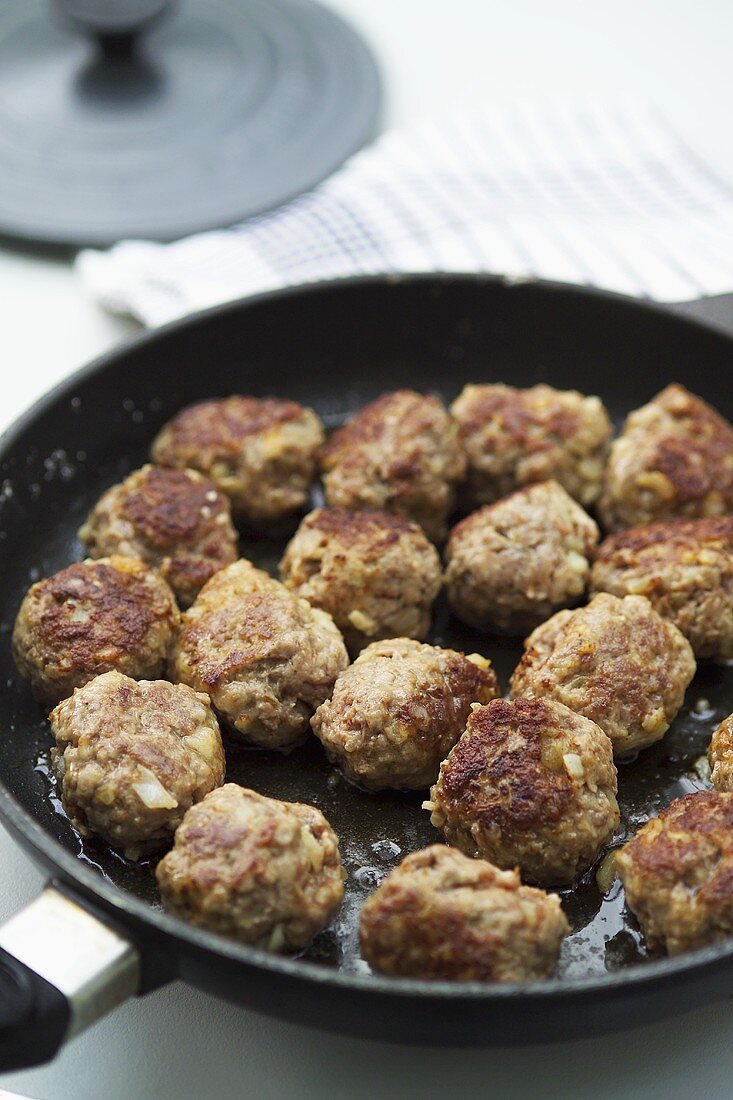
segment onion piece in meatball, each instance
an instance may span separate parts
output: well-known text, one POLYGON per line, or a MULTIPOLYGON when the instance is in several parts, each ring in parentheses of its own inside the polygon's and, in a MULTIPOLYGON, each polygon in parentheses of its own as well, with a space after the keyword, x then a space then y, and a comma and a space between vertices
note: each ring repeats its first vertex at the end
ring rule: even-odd
POLYGON ((78 533, 93 559, 118 554, 137 558, 158 571, 170 585, 182 607, 189 606, 205 582, 219 569, 237 559, 237 535, 232 524, 228 499, 216 489, 213 483, 197 471, 169 469, 147 465, 129 475, 125 481, 106 490, 78 533))
POLYGON ((179 623, 179 612, 172 592, 164 580, 140 561, 121 556, 76 563, 33 585, 22 602, 15 624, 12 642, 14 659, 20 674, 29 681, 38 700, 49 706, 71 695, 73 690, 105 671, 116 670, 135 679, 156 679, 163 673, 174 633, 179 623))
POLYGON ((356 652, 372 640, 395 637, 424 638, 429 628, 432 605, 440 589, 442 572, 439 555, 419 526, 401 516, 371 511, 350 512, 340 508, 319 508, 307 515, 287 547, 280 565, 281 578, 286 587, 329 613, 341 631, 350 650, 356 652))
POLYGON ((322 423, 314 412, 294 402, 268 398, 233 396, 199 403, 186 408, 165 425, 153 443, 151 453, 153 461, 160 466, 196 469, 211 479, 230 500, 236 520, 257 528, 270 524, 303 508, 316 472, 317 452, 324 439, 322 423))
POLYGON ((733 935, 733 793, 699 791, 676 800, 656 817, 650 819, 615 855, 616 867, 625 889, 627 903, 641 926, 649 951, 664 951, 674 955, 719 941, 733 935))
POLYGON ((284 586, 243 559, 216 573, 201 591, 195 603, 183 614, 171 661, 171 678, 210 694, 216 712, 248 742, 267 748, 287 750, 301 742, 309 731, 309 721, 316 708, 329 696, 338 673, 348 665, 348 657, 341 635, 328 614, 289 592, 284 586))
POLYGON ((733 792, 733 715, 729 715, 717 727, 714 731, 708 749, 708 758, 711 770, 710 778, 715 789, 724 792, 733 792))
POLYGON ((593 504, 600 493, 604 465, 612 432, 612 424, 600 398, 587 397, 575 391, 560 391, 543 384, 520 390, 503 384, 467 385, 451 407, 451 413, 458 425, 468 461, 467 494, 472 506, 489 504, 524 486, 554 479, 575 499, 585 506, 593 504))
POLYGON ((675 625, 658 615, 644 596, 619 597, 603 593, 595 596, 587 606, 571 611, 561 611, 536 629, 525 642, 525 652, 511 679, 512 698, 554 699, 595 722, 610 737, 616 757, 629 757, 663 737, 683 703, 685 691, 696 671, 693 649, 675 625))
POLYGON ((618 826, 617 781, 611 743, 599 726, 552 700, 500 700, 472 710, 465 732, 441 766, 439 776, 426 807, 446 841, 468 855, 482 857, 504 868, 518 867, 525 878, 543 885, 568 885, 574 882, 595 860, 618 826))
POLYGON ((343 879, 337 837, 320 811, 310 805, 280 802, 229 782, 188 811, 175 834, 174 848, 157 864, 156 876, 164 906, 173 914, 197 926, 273 952, 300 950, 326 925, 343 898, 343 879))
POLYGON ((515 870, 501 870, 484 860, 470 859, 454 849, 436 845, 408 856, 385 880, 363 906, 360 921, 361 952, 374 969, 390 975, 435 980, 502 982, 526 982, 548 977, 556 965, 563 937, 570 931, 558 897, 522 884, 515 870))
POLYGON ((610 531, 678 517, 708 517, 733 513, 733 427, 710 406, 678 384, 668 386, 647 404, 629 415, 621 433, 612 446, 604 478, 604 487, 598 503, 598 513, 605 528, 610 531))
POLYGON ((460 620, 480 630, 492 630, 512 634, 525 634, 559 609, 577 603, 583 596, 590 571, 590 558, 600 536, 596 524, 556 481, 550 481, 528 487, 473 513, 453 528, 446 549, 446 587, 451 608, 460 620))
POLYGON ((174 685, 162 680, 138 682, 117 672, 104 673, 84 685, 56 707, 49 717, 56 744, 51 756, 64 808, 74 826, 83 835, 96 834, 131 858, 153 851, 168 842, 188 809, 224 781, 225 761, 220 732, 207 696, 182 685, 174 685))
POLYGON ((321 453, 325 496, 330 505, 355 510, 384 510, 404 515, 418 523, 430 538, 437 540, 444 536, 446 521, 454 505, 454 486, 465 476, 465 459, 458 437, 457 427, 438 399, 408 390, 386 393, 363 408, 331 436, 321 453))
POLYGON ((369 789, 425 789, 436 779, 439 765, 463 732, 472 704, 487 702, 498 694, 497 679, 487 660, 477 655, 470 656, 404 638, 373 643, 337 678, 332 697, 321 705, 310 723, 331 761, 351 780, 369 789))
POLYGON ((733 658, 733 515, 708 519, 688 520, 680 519, 624 530, 608 537, 600 546, 592 569, 591 586, 593 592, 606 591, 618 596, 631 594, 646 596, 657 612, 674 623, 690 642, 697 658, 727 661, 733 658))

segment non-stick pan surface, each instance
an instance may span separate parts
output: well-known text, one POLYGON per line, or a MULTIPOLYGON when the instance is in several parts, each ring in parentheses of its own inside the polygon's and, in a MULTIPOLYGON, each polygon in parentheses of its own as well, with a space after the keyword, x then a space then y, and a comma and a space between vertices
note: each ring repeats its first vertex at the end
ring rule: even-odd
MULTIPOLYGON (((733 944, 670 961, 649 960, 618 883, 604 897, 592 869, 574 890, 563 893, 573 932, 565 943, 557 976, 539 986, 498 988, 389 981, 372 975, 359 955, 355 928, 361 902, 402 856, 438 839, 418 795, 368 794, 349 785, 328 765, 316 740, 287 756, 227 745, 228 778, 280 798, 311 802, 323 810, 339 834, 349 879, 342 912, 299 960, 277 960, 182 925, 161 912, 151 862, 133 866, 98 841, 78 839, 61 811, 48 770, 48 726, 11 662, 9 639, 16 610, 30 582, 84 556, 75 532, 101 491, 144 462, 154 432, 180 407, 203 397, 239 392, 292 398, 313 406, 331 427, 384 390, 407 386, 451 399, 467 381, 503 381, 524 387, 540 381, 601 395, 617 420, 672 380, 680 381, 733 417, 728 371, 733 363, 733 341, 711 328, 622 298, 547 284, 514 285, 479 277, 415 277, 343 283, 272 295, 213 311, 161 331, 115 353, 69 380, 28 413, 4 438, 0 452, 0 711, 3 731, 0 740, 1 809, 10 826, 58 877, 125 926, 142 945, 148 985, 177 973, 232 998, 309 1023, 376 1037, 443 1042, 496 1043, 569 1037, 650 1019, 723 994, 733 982, 733 944)), ((698 672, 682 712, 663 741, 620 769, 621 841, 671 798, 706 785, 700 762, 715 724, 733 709, 733 671, 709 666, 698 672)), ((519 643, 469 632, 439 605, 430 641, 490 655, 504 688, 520 653, 519 643)), ((273 539, 242 539, 241 554, 274 572, 289 530, 273 539)))

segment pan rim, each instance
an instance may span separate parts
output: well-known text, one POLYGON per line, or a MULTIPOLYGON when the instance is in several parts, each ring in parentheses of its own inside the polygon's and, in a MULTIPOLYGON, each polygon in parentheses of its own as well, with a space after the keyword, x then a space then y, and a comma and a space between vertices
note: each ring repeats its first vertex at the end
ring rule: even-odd
MULTIPOLYGON (((83 897, 91 897, 124 928, 130 921, 158 934, 175 949, 184 947, 298 982, 376 996, 477 1002, 490 1006, 520 997, 540 1003, 585 999, 632 987, 650 987, 690 971, 701 972, 733 957, 733 938, 673 957, 654 959, 596 977, 558 978, 526 983, 488 984, 476 982, 463 983, 387 977, 376 974, 346 974, 293 957, 279 957, 186 924, 106 881, 72 854, 17 801, 0 776, 0 818, 15 838, 25 841, 32 850, 34 862, 59 869, 63 880, 79 888, 83 897)), ((0 434, 0 460, 26 428, 58 401, 71 396, 76 385, 118 366, 121 356, 219 316, 253 307, 265 302, 378 284, 389 285, 424 283, 436 288, 461 283, 475 286, 532 287, 551 292, 611 302, 728 340, 733 351, 733 337, 721 324, 675 312, 668 307, 614 292, 548 280, 508 277, 470 272, 361 276, 321 281, 268 291, 207 308, 129 338, 70 374, 39 397, 0 434)))

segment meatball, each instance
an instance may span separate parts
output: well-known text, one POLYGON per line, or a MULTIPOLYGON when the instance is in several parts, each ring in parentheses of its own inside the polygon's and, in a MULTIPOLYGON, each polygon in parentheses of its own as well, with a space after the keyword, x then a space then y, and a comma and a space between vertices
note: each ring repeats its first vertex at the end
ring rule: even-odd
POLYGON ((617 778, 611 743, 598 725, 552 700, 500 700, 472 710, 465 733, 443 762, 426 806, 431 812, 431 821, 441 832, 446 841, 470 856, 480 856, 505 868, 519 867, 523 876, 539 884, 570 885, 591 865, 618 825, 617 778))
POLYGON ((280 802, 229 782, 187 812, 175 835, 174 848, 157 864, 156 877, 164 905, 169 911, 193 924, 271 951, 294 951, 303 948, 329 920, 343 898, 343 879, 337 837, 320 811, 310 805, 280 802))
POLYGON ((163 674, 179 615, 173 594, 165 581, 138 560, 120 556, 76 563, 33 585, 24 599, 16 619, 12 642, 14 659, 20 674, 29 681, 38 700, 49 706, 71 695, 73 690, 101 673, 116 670, 135 679, 154 679, 163 674))
POLYGON ((598 503, 598 513, 608 531, 681 516, 691 518, 716 516, 733 512, 733 427, 706 403, 677 384, 671 384, 646 405, 630 414, 618 439, 613 443, 605 473, 603 490, 598 503))
POLYGON ((525 642, 525 652, 511 679, 512 698, 554 699, 597 723, 611 740, 616 757, 628 757, 663 737, 682 704, 686 688, 694 676, 696 665, 691 647, 675 625, 659 616, 645 597, 599 594, 586 606, 574 611, 561 611, 536 629, 525 642))
POLYGON ((590 558, 600 536, 596 524, 556 481, 549 481, 520 490, 492 505, 487 505, 466 518, 453 529, 446 550, 447 569, 445 576, 448 597, 452 610, 461 620, 478 629, 491 629, 511 634, 525 634, 558 609, 578 602, 584 593, 590 570, 590 558))
POLYGON ((330 694, 338 673, 348 665, 348 656, 340 634, 328 613, 313 607, 243 559, 216 573, 204 587, 191 608, 184 613, 171 658, 171 677, 209 694, 217 711, 247 741, 263 747, 285 750, 296 746, 307 734, 312 713, 330 694))
POLYGON ((609 592, 619 596, 634 594, 646 596, 659 614, 673 622, 689 641, 698 659, 709 658, 724 662, 733 658, 733 515, 695 520, 679 519, 621 531, 609 537, 600 545, 591 575, 591 590, 609 592))
POLYGON ((197 471, 169 469, 148 465, 134 472, 123 482, 110 488, 100 499, 79 532, 93 559, 118 554, 137 558, 159 571, 172 588, 181 606, 190 606, 202 586, 216 571, 237 559, 237 535, 232 524, 228 500, 210 481, 197 471))
POLYGON ((733 793, 699 791, 676 800, 657 817, 651 818, 615 856, 616 868, 625 888, 627 903, 641 926, 649 949, 674 955, 712 943, 733 934, 733 793))
POLYGON ((595 502, 600 491, 605 461, 613 426, 600 399, 594 396, 587 397, 575 391, 559 391, 543 383, 524 390, 501 384, 467 385, 451 407, 451 412, 458 425, 468 461, 467 494, 472 505, 489 504, 525 485, 555 479, 574 498, 587 506, 595 502))
POLYGON ((314 412, 292 401, 233 396, 203 402, 186 408, 165 425, 153 443, 151 453, 153 461, 162 466, 198 470, 210 478, 230 499, 235 518, 254 527, 266 525, 301 509, 306 502, 316 470, 318 449, 324 440, 322 423, 314 412))
POLYGON ((364 407, 330 438, 322 452, 325 494, 329 504, 354 510, 377 509, 405 515, 419 524, 431 539, 443 538, 447 518, 454 505, 454 485, 465 476, 465 458, 458 439, 457 427, 437 398, 403 390, 386 394, 364 407))
POLYGON ((730 715, 720 723, 713 733, 708 750, 708 757, 711 769, 711 778, 713 785, 717 790, 725 792, 733 792, 733 715, 730 715))
POLYGON ((403 517, 383 512, 350 512, 340 508, 321 508, 310 513, 303 521, 287 548, 280 564, 281 577, 286 587, 332 615, 350 650, 356 652, 370 641, 381 638, 400 637, 424 638, 429 628, 432 603, 440 591, 442 574, 440 557, 419 526, 403 517))
POLYGON ((522 884, 515 870, 501 870, 487 861, 468 858, 456 850, 437 844, 407 857, 364 904, 360 919, 360 942, 363 955, 373 968, 391 975, 438 980, 504 982, 532 981, 549 976, 556 964, 563 938, 570 930, 557 896, 522 884))
POLYGON ((330 759, 351 780, 371 789, 395 788, 426 789, 437 777, 439 765, 463 732, 472 704, 487 702, 498 694, 498 683, 489 662, 476 654, 471 656, 406 639, 402 638, 370 644, 350 667, 339 675, 331 698, 320 706, 310 723, 330 759))
POLYGON ((225 761, 220 732, 207 695, 162 680, 138 682, 113 670, 96 677, 58 705, 49 717, 57 746, 51 754, 64 809, 75 827, 82 835, 95 833, 133 859, 160 846, 170 839, 188 809, 224 781, 225 761))

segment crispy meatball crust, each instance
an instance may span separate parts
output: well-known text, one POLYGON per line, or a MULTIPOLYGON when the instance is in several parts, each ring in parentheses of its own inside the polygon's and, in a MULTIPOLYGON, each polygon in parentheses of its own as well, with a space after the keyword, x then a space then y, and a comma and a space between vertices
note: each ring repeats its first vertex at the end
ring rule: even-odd
POLYGON ((176 833, 174 847, 158 864, 156 875, 163 903, 169 911, 195 925, 271 951, 294 951, 305 947, 336 911, 343 897, 343 878, 336 834, 319 810, 309 805, 282 802, 230 783, 216 790, 187 812, 176 833))
POLYGON ((595 502, 600 491, 604 466, 613 426, 600 399, 594 396, 587 397, 575 391, 559 391, 543 384, 522 390, 501 384, 467 385, 451 407, 451 412, 458 425, 468 461, 467 495, 473 505, 489 504, 525 485, 555 479, 574 498, 587 506, 595 502))
POLYGON ((163 673, 174 633, 179 623, 179 614, 173 594, 165 581, 140 561, 122 556, 113 556, 106 559, 76 563, 33 585, 24 599, 15 622, 12 644, 15 663, 22 676, 29 681, 38 700, 49 706, 71 695, 74 690, 101 673, 116 670, 135 679, 155 679, 163 673))
POLYGON ((407 390, 385 394, 364 407, 332 435, 322 451, 325 496, 330 505, 354 510, 369 509, 384 510, 405 515, 419 524, 430 538, 441 539, 445 533, 445 523, 454 503, 454 485, 465 476, 465 459, 455 424, 438 399, 407 390))
POLYGON ((462 734, 473 703, 484 703, 498 695, 497 679, 487 660, 403 638, 373 643, 337 678, 332 697, 320 706, 310 723, 330 759, 351 780, 369 789, 424 789, 434 781, 441 761, 462 734))
POLYGON ((524 877, 541 884, 570 885, 596 858, 619 824, 616 772, 610 740, 596 724, 552 700, 499 700, 475 709, 468 720, 467 729, 441 766, 439 776, 430 793, 431 820, 446 840, 469 856, 480 856, 505 868, 519 867, 524 877))
POLYGON ((706 519, 690 520, 679 519, 621 531, 607 538, 600 546, 591 574, 591 587, 594 592, 605 591, 620 596, 630 594, 645 595, 659 614, 672 621, 690 642, 698 659, 730 660, 733 656, 733 515, 706 519))
POLYGON ((713 733, 708 750, 708 755, 711 771, 711 779, 714 787, 718 790, 724 792, 733 792, 733 715, 730 715, 720 723, 713 733))
POLYGON ((117 672, 107 672, 90 681, 57 706, 49 717, 56 744, 52 757, 63 805, 74 827, 83 835, 95 833, 133 859, 169 841, 188 809, 224 781, 225 761, 219 727, 207 696, 182 685, 174 685, 162 680, 138 682, 117 672))
POLYGON ((598 508, 602 524, 610 531, 681 516, 691 518, 723 515, 733 511, 733 427, 705 402, 676 383, 667 387, 647 404, 629 415, 621 434, 612 445, 598 508))
POLYGON ((237 535, 232 523, 228 499, 216 489, 213 483, 197 471, 169 469, 147 465, 131 474, 121 483, 110 488, 100 499, 79 532, 93 559, 118 554, 138 558, 158 571, 170 585, 182 607, 190 605, 205 582, 218 570, 237 559, 237 535))
POLYGON ((460 522, 452 531, 446 549, 446 587, 451 608, 459 619, 480 630, 490 629, 511 634, 525 634, 560 608, 577 603, 583 596, 590 571, 590 558, 600 536, 596 524, 556 481, 549 481, 520 490, 492 505, 487 505, 460 522))
POLYGON ((522 884, 515 870, 501 870, 484 860, 470 859, 453 849, 438 844, 408 856, 363 905, 360 921, 360 942, 363 955, 374 969, 390 975, 436 980, 503 982, 533 981, 549 976, 556 965, 563 937, 570 931, 558 897, 522 884))
POLYGON ((555 699, 598 724, 611 739, 616 757, 627 757, 662 738, 682 704, 686 688, 694 676, 696 666, 692 647, 674 625, 657 614, 644 596, 619 597, 603 593, 594 597, 588 605, 573 611, 561 611, 535 630, 525 642, 525 652, 511 679, 511 697, 555 699))
POLYGON ((249 742, 263 747, 286 750, 295 746, 306 736, 313 711, 329 696, 339 672, 349 664, 342 637, 329 615, 290 593, 284 586, 243 559, 214 574, 190 609, 183 614, 171 661, 171 678, 209 693, 217 712, 249 742))
POLYGON ((286 587, 331 614, 351 651, 357 652, 372 640, 395 637, 425 638, 430 625, 431 607, 441 587, 442 571, 439 555, 420 527, 403 517, 385 512, 352 512, 339 508, 318 508, 305 517, 286 550, 280 565, 281 578, 286 587))
POLYGON ((657 817, 650 819, 616 855, 616 868, 625 888, 627 903, 641 926, 649 949, 674 955, 710 944, 733 934, 733 792, 699 791, 676 800, 657 817))
POLYGON ((230 500, 235 518, 256 527, 266 525, 299 510, 305 505, 316 470, 318 449, 324 440, 323 427, 315 412, 294 402, 275 399, 232 396, 227 398, 207 401, 186 408, 164 426, 152 445, 151 457, 158 465, 183 469, 193 468, 208 476, 230 500))

